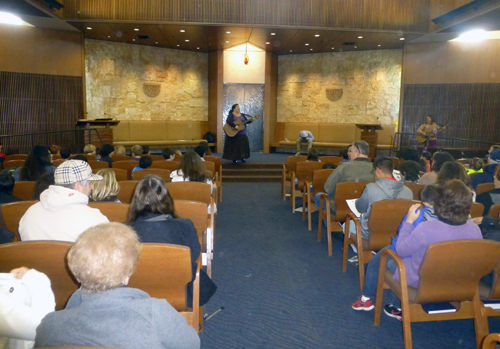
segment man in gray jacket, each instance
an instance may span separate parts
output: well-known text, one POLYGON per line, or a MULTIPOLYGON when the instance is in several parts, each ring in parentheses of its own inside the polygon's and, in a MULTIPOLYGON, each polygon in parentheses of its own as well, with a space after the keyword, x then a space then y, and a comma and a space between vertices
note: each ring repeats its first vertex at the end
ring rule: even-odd
MULTIPOLYGON (((413 192, 401 182, 396 181, 392 175, 394 167, 392 160, 387 157, 378 157, 373 163, 373 170, 376 181, 367 185, 364 190, 360 198, 355 201, 356 209, 361 213, 360 220, 363 239, 368 239, 370 233, 368 223, 371 211, 371 207, 374 202, 393 199, 413 199, 413 192)), ((355 225, 352 224, 350 229, 355 233, 355 225)))
MULTIPOLYGON (((334 202, 334 198, 337 184, 339 183, 353 181, 360 181, 373 182, 374 178, 372 172, 372 163, 368 158, 369 150, 369 146, 367 142, 363 141, 357 141, 350 146, 348 152, 349 162, 342 164, 334 170, 327 180, 324 185, 324 189, 330 199, 331 212, 335 214, 336 207, 334 202)), ((318 208, 319 206, 320 192, 315 195, 315 202, 318 208)))

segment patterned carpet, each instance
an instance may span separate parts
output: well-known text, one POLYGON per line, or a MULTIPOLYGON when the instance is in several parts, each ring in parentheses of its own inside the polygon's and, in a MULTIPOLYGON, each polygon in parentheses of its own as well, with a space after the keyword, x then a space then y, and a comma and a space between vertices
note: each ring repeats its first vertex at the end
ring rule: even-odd
MULTIPOLYGON (((307 231, 307 221, 302 221, 300 212, 292 214, 290 204, 280 198, 280 183, 225 183, 223 187, 223 201, 219 207, 213 268, 213 277, 219 288, 215 296, 205 307, 204 312, 210 314, 222 306, 226 308, 205 323, 204 332, 200 334, 203 348, 403 348, 402 323, 383 314, 380 326, 373 326, 373 312, 359 312, 352 310, 351 305, 360 295, 357 269, 349 265, 346 273, 341 272, 341 241, 334 239, 333 256, 328 258, 325 231, 321 243, 316 242, 317 222, 313 223, 312 231, 307 231)), ((475 348, 475 333, 472 319, 455 321, 420 323, 412 324, 413 348, 475 348)), ((500 321, 495 318, 490 320, 490 332, 500 332, 500 321)))

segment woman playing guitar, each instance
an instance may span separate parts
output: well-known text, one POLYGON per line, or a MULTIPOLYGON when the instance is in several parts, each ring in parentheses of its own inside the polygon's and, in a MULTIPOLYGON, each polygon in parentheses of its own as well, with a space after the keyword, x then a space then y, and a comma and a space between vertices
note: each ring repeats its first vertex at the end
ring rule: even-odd
POLYGON ((223 159, 231 160, 235 163, 244 162, 250 157, 250 151, 248 138, 245 124, 250 123, 255 119, 259 117, 258 115, 253 118, 249 115, 244 114, 240 112, 240 107, 238 104, 234 104, 229 113, 227 119, 227 123, 224 127, 226 134, 223 155, 223 159))
POLYGON ((417 141, 422 144, 423 144, 425 148, 437 148, 437 136, 436 138, 437 133, 445 128, 441 125, 437 124, 434 120, 434 116, 428 115, 426 118, 426 122, 419 127, 416 132, 417 134, 417 141))

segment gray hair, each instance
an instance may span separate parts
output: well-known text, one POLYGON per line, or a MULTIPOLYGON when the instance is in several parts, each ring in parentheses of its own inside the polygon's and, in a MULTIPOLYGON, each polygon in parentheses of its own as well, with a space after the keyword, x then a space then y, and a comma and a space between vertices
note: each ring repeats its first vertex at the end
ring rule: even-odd
POLYGON ((360 154, 365 155, 369 155, 369 144, 365 141, 357 141, 352 144, 352 145, 357 148, 360 154))
POLYGON ((61 184, 55 183, 55 185, 60 186, 65 188, 74 190, 76 183, 80 183, 82 186, 86 186, 88 181, 89 180, 84 180, 80 182, 78 182, 67 184, 61 184))

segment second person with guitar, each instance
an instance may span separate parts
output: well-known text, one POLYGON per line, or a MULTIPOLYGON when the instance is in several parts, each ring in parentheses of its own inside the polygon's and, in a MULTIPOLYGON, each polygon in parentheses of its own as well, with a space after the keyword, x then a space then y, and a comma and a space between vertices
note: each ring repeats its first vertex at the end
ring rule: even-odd
POLYGON ((229 112, 224 130, 226 131, 225 143, 224 144, 223 159, 231 160, 235 163, 244 162, 250 157, 250 153, 249 142, 246 129, 245 124, 250 123, 255 119, 261 116, 252 117, 249 115, 244 114, 240 112, 240 107, 238 104, 234 104, 229 112))

